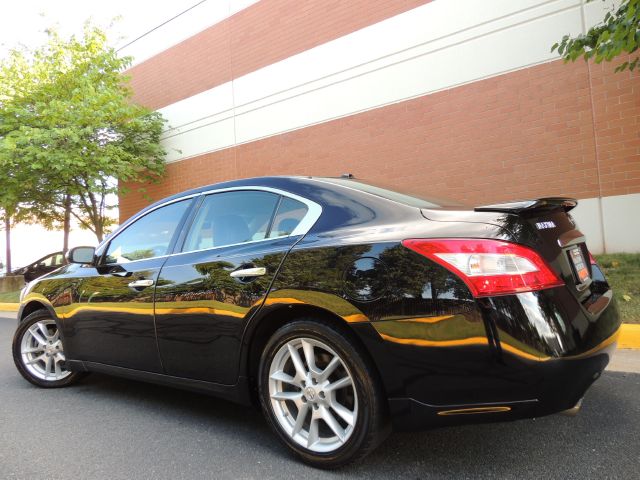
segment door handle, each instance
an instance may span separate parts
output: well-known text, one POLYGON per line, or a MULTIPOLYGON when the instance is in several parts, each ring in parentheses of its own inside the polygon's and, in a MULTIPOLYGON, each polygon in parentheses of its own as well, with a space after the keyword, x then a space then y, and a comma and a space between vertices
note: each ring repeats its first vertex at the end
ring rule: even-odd
POLYGON ((153 285, 154 284, 154 280, 140 279, 129 283, 128 286, 132 288, 138 288, 149 287, 153 285))
POLYGON ((255 277, 262 276, 266 274, 266 267, 255 267, 253 268, 248 268, 244 269, 236 270, 230 273, 230 276, 234 278, 238 278, 255 277))

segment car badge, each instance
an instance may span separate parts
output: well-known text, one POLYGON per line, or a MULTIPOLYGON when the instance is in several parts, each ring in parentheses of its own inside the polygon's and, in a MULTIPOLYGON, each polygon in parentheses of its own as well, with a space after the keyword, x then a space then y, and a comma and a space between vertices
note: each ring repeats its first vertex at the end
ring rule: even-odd
POLYGON ((552 221, 545 221, 543 222, 538 222, 535 224, 537 229, 541 230, 545 229, 549 229, 557 227, 556 226, 556 224, 552 221))

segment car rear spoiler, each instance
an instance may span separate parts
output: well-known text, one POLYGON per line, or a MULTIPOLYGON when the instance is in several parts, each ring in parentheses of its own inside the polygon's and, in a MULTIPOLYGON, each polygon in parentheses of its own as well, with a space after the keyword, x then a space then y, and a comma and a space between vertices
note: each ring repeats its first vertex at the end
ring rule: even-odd
POLYGON ((498 204, 475 207, 474 210, 480 212, 500 212, 517 214, 549 210, 553 210, 559 208, 563 208, 566 213, 576 207, 578 203, 577 199, 565 197, 548 197, 534 200, 527 200, 498 204))

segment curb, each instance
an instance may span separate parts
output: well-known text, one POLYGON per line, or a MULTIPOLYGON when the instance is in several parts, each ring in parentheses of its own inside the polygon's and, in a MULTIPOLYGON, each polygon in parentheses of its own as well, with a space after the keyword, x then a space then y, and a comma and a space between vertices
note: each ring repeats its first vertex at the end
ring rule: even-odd
POLYGON ((622 324, 620 331, 620 335, 618 339, 618 349, 640 349, 640 324, 622 324))
MULTIPOLYGON (((621 324, 620 333, 618 340, 618 349, 640 349, 640 324, 621 324)), ((4 303, 0 302, 0 311, 17 312, 19 308, 19 303, 4 303)))
POLYGON ((18 312, 20 304, 18 303, 6 303, 0 302, 0 311, 14 312, 18 312))

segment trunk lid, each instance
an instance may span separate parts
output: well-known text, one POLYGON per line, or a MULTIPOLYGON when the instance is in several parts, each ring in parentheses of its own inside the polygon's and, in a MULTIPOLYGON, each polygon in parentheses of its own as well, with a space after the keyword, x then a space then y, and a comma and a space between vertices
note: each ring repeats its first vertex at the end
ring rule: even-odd
POLYGON ((567 287, 588 310, 593 291, 609 290, 601 285, 594 285, 590 257, 585 237, 577 228, 569 213, 577 204, 577 200, 564 197, 553 197, 481 206, 468 210, 454 209, 421 209, 423 216, 431 220, 445 222, 459 222, 486 223, 497 227, 497 236, 506 240, 531 247, 540 254, 551 267, 563 280, 567 287))

